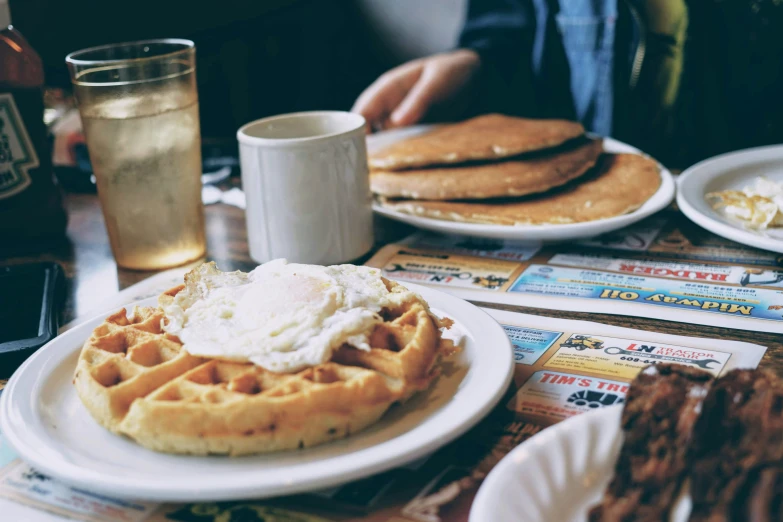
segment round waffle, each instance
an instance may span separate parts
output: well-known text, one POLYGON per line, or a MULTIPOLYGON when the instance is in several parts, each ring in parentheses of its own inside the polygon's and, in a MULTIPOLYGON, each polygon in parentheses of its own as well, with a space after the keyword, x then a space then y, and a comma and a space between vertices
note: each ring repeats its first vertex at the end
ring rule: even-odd
MULTIPOLYGON (((94 330, 81 351, 74 379, 78 395, 96 421, 111 431, 128 436, 147 448, 170 453, 240 455, 308 447, 350 435, 377 421, 391 405, 427 388, 438 373, 438 362, 446 341, 441 340, 439 329, 441 322, 431 314, 425 302, 418 297, 398 307, 381 311, 385 322, 376 326, 370 337, 370 351, 358 350, 346 344, 338 349, 329 362, 291 374, 274 373, 253 364, 195 357, 185 351, 179 339, 163 330, 165 316, 161 308, 135 308, 129 316, 124 309, 110 316, 94 330)), ((158 300, 162 303, 168 302, 183 289, 183 285, 165 292, 158 300)), ((400 286, 384 280, 391 292, 400 286)))

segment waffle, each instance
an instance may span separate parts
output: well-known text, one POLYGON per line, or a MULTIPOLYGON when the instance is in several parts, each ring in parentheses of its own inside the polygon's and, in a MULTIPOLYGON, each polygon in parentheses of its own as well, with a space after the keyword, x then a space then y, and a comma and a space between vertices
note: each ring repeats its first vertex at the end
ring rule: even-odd
MULTIPOLYGON (((165 332, 162 327, 165 317, 161 308, 136 307, 129 316, 122 310, 110 316, 94 330, 82 349, 74 378, 75 387, 83 403, 98 423, 116 433, 128 436, 143 446, 162 452, 203 455, 210 454, 241 455, 308 447, 350 435, 377 421, 391 405, 429 387, 438 372, 438 362, 447 342, 441 340, 438 327, 448 325, 431 315, 424 301, 414 300, 397 309, 382 311, 384 322, 375 327, 370 337, 370 351, 359 350, 347 345, 340 347, 329 362, 291 374, 274 373, 252 364, 194 357, 186 352, 178 338, 165 332)), ((185 287, 179 286, 164 293, 158 301, 166 303, 185 287)), ((397 284, 386 281, 391 291, 397 284)))

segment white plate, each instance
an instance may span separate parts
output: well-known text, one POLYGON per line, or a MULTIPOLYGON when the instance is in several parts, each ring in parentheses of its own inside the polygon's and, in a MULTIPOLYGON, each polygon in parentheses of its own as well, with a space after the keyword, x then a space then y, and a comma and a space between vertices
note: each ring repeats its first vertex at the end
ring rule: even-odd
POLYGON ((622 405, 617 405, 578 415, 545 429, 515 448, 494 467, 481 486, 471 508, 470 522, 496 521, 533 522, 584 522, 589 508, 598 502, 613 473, 613 469, 623 438, 619 428, 622 405))
MULTIPOLYGON (((512 377, 513 356, 509 340, 501 327, 487 314, 467 302, 435 290, 403 283, 424 297, 436 313, 452 318, 464 334, 463 349, 452 364, 445 366, 443 374, 427 392, 419 394, 401 406, 395 406, 375 425, 346 439, 305 450, 239 458, 181 456, 156 453, 103 429, 90 416, 76 395, 71 381, 81 345, 105 316, 98 317, 66 332, 41 349, 16 371, 0 398, 0 429, 10 446, 30 465, 69 484, 95 492, 124 497, 176 502, 258 498, 300 492, 347 482, 402 465, 428 454, 462 434, 487 414, 503 395, 512 377)), ((154 305, 154 298, 137 304, 154 305)))
MULTIPOLYGON (((546 429, 518 446, 501 460, 492 470, 479 489, 470 512, 469 522, 586 522, 589 510, 599 502, 612 476, 623 438, 620 423, 623 405, 616 405, 577 415, 546 429)), ((690 510, 690 498, 686 495, 681 495, 674 507, 671 520, 677 522, 687 521, 690 510)))
POLYGON ((710 192, 726 190, 738 190, 752 183, 757 176, 765 176, 774 181, 783 181, 783 145, 762 147, 724 154, 703 161, 691 167, 681 174, 678 180, 678 189, 677 204, 684 214, 694 222, 709 231, 726 238, 746 245, 776 252, 783 253, 783 230, 756 231, 744 228, 742 224, 726 217, 712 209, 705 199, 705 195, 710 192))
MULTIPOLYGON (((501 239, 555 241, 590 238, 625 227, 641 220, 663 209, 671 203, 675 192, 675 184, 670 172, 660 165, 662 183, 658 190, 636 211, 622 215, 590 222, 566 224, 522 225, 514 226, 455 222, 413 215, 386 208, 377 203, 372 204, 374 211, 388 217, 417 227, 442 233, 501 239)), ((383 131, 367 137, 368 152, 371 153, 402 139, 416 135, 432 129, 434 125, 419 125, 406 128, 383 131)), ((604 148, 607 152, 642 154, 638 149, 611 138, 604 138, 604 148)))

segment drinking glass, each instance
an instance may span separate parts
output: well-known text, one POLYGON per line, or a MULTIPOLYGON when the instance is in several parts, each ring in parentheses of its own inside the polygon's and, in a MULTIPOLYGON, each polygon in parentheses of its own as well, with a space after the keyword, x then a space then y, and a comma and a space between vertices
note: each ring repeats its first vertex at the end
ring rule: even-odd
POLYGON ((201 157, 199 115, 195 73, 195 45, 189 40, 163 39, 116 44, 90 48, 69 54, 66 59, 69 68, 112 251, 118 266, 134 269, 160 269, 180 265, 203 256, 205 252, 204 216, 201 195, 201 157))

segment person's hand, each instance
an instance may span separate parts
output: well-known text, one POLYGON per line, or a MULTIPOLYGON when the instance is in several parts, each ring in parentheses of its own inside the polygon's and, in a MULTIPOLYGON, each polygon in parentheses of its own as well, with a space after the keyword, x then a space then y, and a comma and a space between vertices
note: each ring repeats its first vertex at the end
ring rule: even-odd
POLYGON ((421 120, 432 106, 454 99, 467 88, 480 65, 479 55, 472 50, 460 49, 448 53, 438 54, 408 62, 384 73, 360 95, 351 110, 364 116, 370 127, 383 128, 411 125, 421 120))

